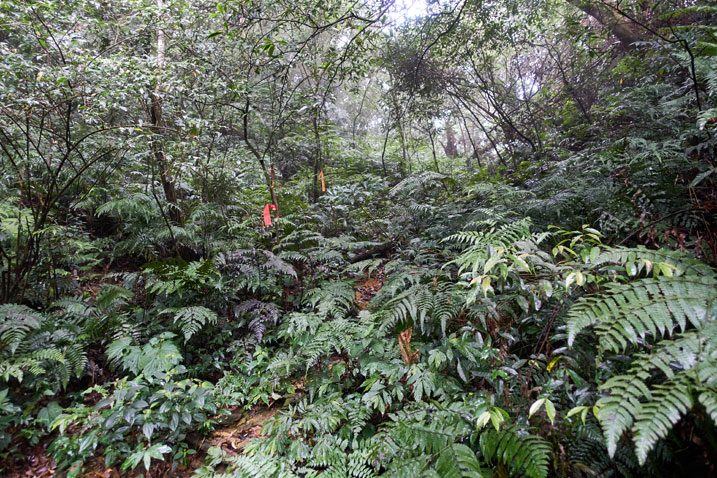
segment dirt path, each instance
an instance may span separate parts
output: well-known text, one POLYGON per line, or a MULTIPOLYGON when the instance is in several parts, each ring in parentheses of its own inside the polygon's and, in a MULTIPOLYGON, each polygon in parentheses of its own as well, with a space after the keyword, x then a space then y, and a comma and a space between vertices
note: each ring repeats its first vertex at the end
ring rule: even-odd
POLYGON ((204 452, 212 447, 219 447, 231 455, 235 455, 239 454, 241 449, 253 438, 262 438, 261 431, 265 423, 280 411, 279 407, 274 408, 257 408, 236 423, 226 425, 218 428, 210 435, 202 439, 198 447, 200 451, 204 452))
POLYGON ((360 310, 363 310, 367 308, 370 302, 376 295, 382 287, 385 280, 385 273, 382 265, 381 267, 376 270, 374 274, 366 278, 356 289, 356 302, 360 310))

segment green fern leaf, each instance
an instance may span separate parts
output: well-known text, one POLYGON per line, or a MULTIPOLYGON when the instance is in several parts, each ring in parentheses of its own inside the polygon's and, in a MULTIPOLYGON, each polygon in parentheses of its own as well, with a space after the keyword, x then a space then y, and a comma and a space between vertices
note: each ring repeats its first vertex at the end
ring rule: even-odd
POLYGON ((0 346, 3 348, 7 347, 11 355, 15 354, 18 348, 28 334, 39 328, 42 318, 37 312, 23 305, 13 304, 4 304, 0 306, 0 346))
POLYGON ((700 327, 705 320, 714 320, 717 316, 717 282, 712 276, 700 277, 686 275, 678 277, 661 277, 657 279, 646 279, 625 284, 610 284, 605 292, 598 297, 582 298, 570 309, 567 319, 569 345, 573 344, 577 334, 589 326, 598 325, 597 331, 602 349, 617 352, 624 351, 629 344, 636 344, 648 335, 658 338, 671 334, 678 328, 683 331, 687 328, 688 323, 695 327, 700 327))
POLYGON ((480 462, 473 451, 468 446, 459 443, 455 443, 442 452, 436 463, 435 468, 439 475, 444 478, 482 478, 487 475, 481 468, 480 462))
POLYGON ((489 430, 481 434, 479 441, 481 452, 486 460, 501 463, 512 470, 511 474, 526 476, 532 478, 545 478, 548 473, 548 466, 551 452, 550 447, 545 440, 540 437, 528 434, 514 426, 499 431, 489 430))
POLYGON ((648 453, 653 449, 657 441, 665 437, 672 428, 688 410, 692 408, 693 403, 687 379, 678 380, 669 381, 664 384, 656 386, 651 400, 642 406, 637 416, 633 429, 635 433, 634 440, 636 454, 641 465, 646 462, 648 453))
POLYGON ((174 324, 178 325, 184 337, 186 342, 207 324, 215 324, 218 319, 215 312, 202 306, 188 306, 190 307, 168 308, 161 311, 160 315, 168 314, 173 315, 174 324))

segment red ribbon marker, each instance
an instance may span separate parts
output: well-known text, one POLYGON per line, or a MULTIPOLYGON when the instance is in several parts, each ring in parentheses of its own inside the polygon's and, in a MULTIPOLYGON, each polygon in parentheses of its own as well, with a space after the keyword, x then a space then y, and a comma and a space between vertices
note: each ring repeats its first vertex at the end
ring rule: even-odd
POLYGON ((319 177, 321 181, 321 184, 322 192, 325 192, 326 190, 325 182, 324 177, 324 175, 323 168, 320 172, 319 177))
POLYGON ((275 210, 277 209, 275 205, 271 204, 268 204, 264 207, 263 212, 264 226, 270 226, 271 224, 271 215, 270 210, 275 210))

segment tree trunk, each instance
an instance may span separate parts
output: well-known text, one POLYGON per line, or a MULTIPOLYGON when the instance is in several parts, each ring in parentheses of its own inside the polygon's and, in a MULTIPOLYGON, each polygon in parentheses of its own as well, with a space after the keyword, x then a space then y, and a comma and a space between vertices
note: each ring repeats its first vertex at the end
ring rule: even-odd
POLYGON ((634 48, 634 43, 643 39, 634 22, 624 17, 608 5, 598 0, 566 0, 572 5, 592 17, 604 27, 608 29, 614 37, 618 39, 623 48, 627 50, 634 48))
MULTIPOLYGON (((150 113, 153 133, 152 144, 152 152, 158 168, 160 181, 167 201, 170 205, 169 216, 174 223, 181 224, 182 220, 181 210, 178 205, 178 197, 174 179, 171 174, 169 163, 168 163, 161 139, 161 136, 164 132, 164 127, 162 115, 162 110, 160 84, 158 79, 151 95, 151 109, 150 113)), ((156 52, 157 62, 157 69, 161 72, 165 65, 165 32, 160 28, 157 32, 157 48, 156 52)), ((164 0, 156 0, 157 8, 161 10, 164 6, 164 0)))
POLYGON ((320 115, 320 111, 315 108, 313 118, 314 139, 316 145, 316 149, 314 157, 314 166, 312 186, 312 196, 313 202, 316 202, 320 196, 319 175, 322 168, 322 151, 321 138, 319 126, 320 115))
POLYGON ((446 143, 443 148, 446 156, 452 159, 456 158, 458 155, 458 149, 456 144, 456 140, 454 131, 450 122, 447 122, 446 129, 446 143))

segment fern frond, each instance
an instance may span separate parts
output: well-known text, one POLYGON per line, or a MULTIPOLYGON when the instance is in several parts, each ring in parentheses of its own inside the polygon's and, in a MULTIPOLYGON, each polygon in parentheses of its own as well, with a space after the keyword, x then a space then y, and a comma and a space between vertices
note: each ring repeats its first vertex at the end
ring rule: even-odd
POLYGON ((96 216, 107 215, 111 215, 125 219, 131 220, 135 219, 148 220, 152 217, 158 215, 155 207, 152 206, 156 203, 149 195, 139 192, 135 192, 127 195, 119 199, 111 200, 98 207, 96 211, 96 216))
POLYGON ((97 306, 102 309, 106 310, 111 309, 115 309, 127 304, 129 300, 133 297, 133 292, 124 287, 113 284, 105 284, 97 295, 97 306))
POLYGON ((430 171, 426 171, 418 174, 411 175, 404 179, 393 187, 389 192, 389 196, 396 196, 400 194, 412 194, 421 188, 425 191, 426 187, 432 183, 435 183, 446 178, 446 176, 442 174, 430 171))
POLYGON ((289 275, 293 277, 297 277, 297 273, 291 265, 283 261, 281 257, 273 254, 271 251, 265 250, 261 252, 263 252, 266 257, 266 262, 262 263, 262 268, 269 270, 273 270, 279 273, 289 275))
POLYGON ((173 316, 173 321, 179 328, 184 337, 186 342, 207 324, 215 324, 218 319, 215 312, 202 306, 188 306, 190 307, 167 308, 161 311, 160 315, 168 314, 173 316))
POLYGON ((508 224, 504 224, 486 231, 463 231, 450 236, 444 239, 445 242, 456 242, 473 246, 484 247, 489 245, 506 248, 512 245, 516 242, 531 237, 530 227, 531 223, 529 218, 525 218, 508 224))
MULTIPOLYGON (((711 387, 699 394, 698 399, 700 403, 704 406, 706 411, 709 415, 713 422, 717 423, 717 387, 711 387)), ((717 368, 717 363, 713 365, 717 368)))
POLYGON ((365 272, 369 276, 379 267, 383 261, 383 259, 368 259, 351 264, 343 269, 346 272, 354 272, 361 273, 365 272))
POLYGON ((120 367, 136 375, 143 373, 149 375, 159 372, 165 372, 180 363, 181 357, 178 349, 171 340, 174 334, 167 332, 153 338, 143 346, 133 345, 128 337, 112 342, 107 349, 108 360, 116 367, 120 367))
POLYGON ((491 475, 483 470, 479 461, 474 451, 464 444, 459 443, 455 443, 441 453, 435 465, 435 469, 441 478, 481 478, 491 475))
POLYGON ((512 470, 512 474, 526 476, 532 478, 545 478, 548 473, 548 465, 550 460, 551 450, 547 442, 541 437, 529 434, 514 426, 499 431, 491 430, 482 433, 479 440, 481 452, 485 459, 491 462, 501 463, 512 470))
POLYGON ((67 384, 69 380, 69 375, 68 368, 63 366, 68 362, 65 356, 60 350, 54 348, 45 348, 47 349, 37 350, 25 354, 10 361, 4 361, 0 362, 0 374, 6 382, 11 376, 22 382, 26 373, 36 376, 40 376, 48 373, 48 367, 52 366, 52 370, 61 377, 63 385, 67 384))
POLYGON ((471 213, 471 219, 464 225, 463 229, 469 231, 473 231, 481 229, 489 229, 509 222, 515 219, 515 214, 509 211, 502 211, 492 207, 480 207, 472 210, 471 213))
POLYGON ((275 304, 268 302, 263 302, 255 299, 251 299, 240 304, 235 308, 235 312, 239 314, 248 314, 251 318, 249 325, 249 329, 255 336, 258 342, 261 342, 264 334, 266 332, 268 323, 276 324, 278 320, 279 310, 275 304))
MULTIPOLYGON (((58 327, 54 321, 49 321, 33 310, 16 304, 0 305, 0 376, 5 381, 14 378, 22 383, 30 375, 33 380, 39 380, 54 387, 66 387, 72 375, 80 377, 87 362, 86 355, 81 344, 77 342, 77 334, 75 330, 80 328, 70 324, 58 327)), ((72 308, 76 305, 72 300, 72 308)))
POLYGON ((27 335, 39 328, 43 317, 40 314, 26 306, 17 304, 2 304, 0 308, 0 352, 4 347, 9 351, 10 355, 14 354, 27 335))
POLYGON ((319 357, 328 357, 332 352, 343 353, 350 351, 361 329, 359 326, 352 321, 345 319, 336 319, 322 323, 316 334, 302 349, 302 353, 306 358, 306 365, 307 369, 319 362, 319 357))
POLYGON ((429 325, 440 324, 441 330, 445 336, 448 321, 456 316, 461 308, 462 302, 457 295, 454 284, 447 282, 432 282, 413 285, 387 302, 375 316, 381 319, 381 330, 388 330, 393 328, 398 322, 409 326, 415 324, 419 325, 422 332, 426 332, 429 325))
POLYGON ((355 292, 352 286, 348 282, 342 281, 331 281, 322 283, 319 287, 312 289, 307 292, 305 302, 313 307, 321 315, 325 317, 343 317, 353 308, 355 299, 355 292))
POLYGON ((711 272, 709 266, 678 251, 666 250, 667 249, 651 250, 643 247, 631 248, 620 247, 622 248, 609 249, 602 251, 594 263, 595 265, 612 264, 617 264, 624 265, 628 263, 635 263, 637 267, 644 265, 652 265, 660 263, 670 264, 676 268, 675 275, 682 275, 686 274, 695 275, 709 275, 711 272))
POLYGON ((324 247, 316 249, 310 252, 310 257, 315 261, 319 263, 326 264, 336 263, 340 264, 344 262, 344 257, 342 253, 336 249, 324 247))
POLYGON ((683 331, 687 328, 688 323, 699 328, 704 321, 717 319, 717 281, 711 276, 700 277, 688 275, 677 277, 660 277, 656 279, 645 279, 625 284, 609 284, 606 291, 598 297, 582 298, 571 308, 567 316, 568 336, 568 344, 572 345, 577 334, 589 326, 598 325, 596 331, 600 339, 600 348, 618 352, 625 350, 628 344, 636 344, 644 339, 648 334, 656 338, 670 335, 678 328, 683 331))
POLYGON ((56 310, 66 318, 74 318, 83 321, 93 316, 94 310, 86 301, 76 298, 64 298, 54 302, 51 306, 52 309, 56 310))
POLYGON ((589 423, 581 428, 577 436, 572 442, 569 450, 570 460, 576 468, 588 471, 591 475, 608 478, 623 478, 636 476, 639 468, 638 461, 631 447, 626 445, 624 438, 613 457, 609 455, 599 428, 589 423))
POLYGON ((611 395, 601 398, 596 405, 599 410, 598 416, 606 438, 608 452, 613 456, 621 436, 628 430, 632 431, 639 464, 645 463, 648 454, 656 445, 693 406, 696 396, 712 416, 714 412, 714 405, 717 401, 717 350, 715 338, 717 334, 717 322, 711 321, 703 329, 693 330, 658 343, 649 354, 642 354, 633 364, 627 373, 611 378, 601 386, 601 390, 608 391, 611 395), (655 385, 649 385, 655 378, 653 373, 656 369, 664 373, 666 380, 655 385))
POLYGON ((310 260, 306 255, 297 251, 293 251, 287 250, 282 252, 276 255, 283 261, 287 261, 299 263, 306 263, 310 260))
POLYGON ((281 459, 281 457, 268 455, 260 453, 255 453, 250 455, 246 454, 226 458, 225 462, 229 465, 227 469, 227 475, 232 478, 254 478, 258 477, 275 478, 300 478, 291 469, 288 463, 281 459))
POLYGON ((654 447, 658 440, 664 438, 679 420, 693 405, 692 395, 689 388, 689 380, 685 377, 680 377, 675 380, 670 380, 663 384, 655 386, 652 392, 652 400, 642 405, 639 412, 635 418, 634 434, 635 451, 640 464, 644 464, 647 459, 648 454, 654 447))

